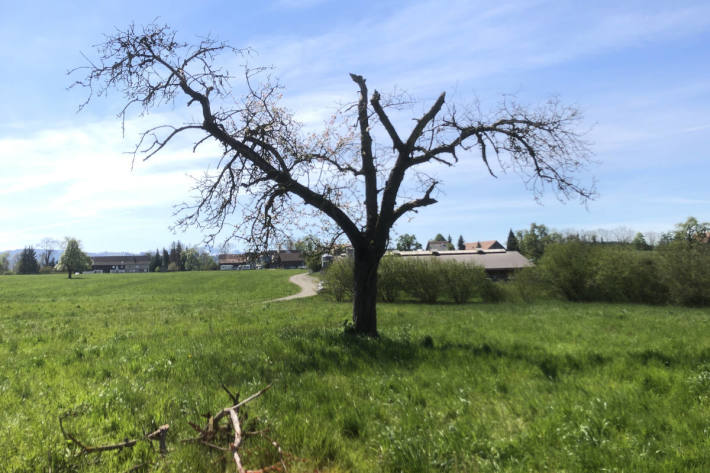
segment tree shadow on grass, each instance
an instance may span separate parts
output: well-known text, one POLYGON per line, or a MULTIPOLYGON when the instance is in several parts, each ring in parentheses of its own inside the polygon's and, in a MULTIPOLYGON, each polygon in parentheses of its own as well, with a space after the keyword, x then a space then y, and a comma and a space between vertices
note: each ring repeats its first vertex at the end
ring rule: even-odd
POLYGON ((470 342, 436 342, 431 336, 394 338, 384 335, 376 339, 345 334, 341 331, 329 330, 317 330, 306 332, 287 329, 280 338, 286 345, 289 356, 282 361, 282 368, 287 372, 299 374, 311 371, 321 372, 336 371, 345 374, 374 369, 390 370, 395 369, 414 369, 423 363, 437 363, 444 369, 449 365, 461 363, 462 359, 471 364, 490 363, 497 359, 505 359, 538 367, 544 377, 555 381, 563 373, 589 369, 606 364, 612 360, 610 356, 594 351, 572 354, 568 353, 558 354, 552 353, 543 346, 518 343, 508 344, 489 341, 480 343, 470 342))

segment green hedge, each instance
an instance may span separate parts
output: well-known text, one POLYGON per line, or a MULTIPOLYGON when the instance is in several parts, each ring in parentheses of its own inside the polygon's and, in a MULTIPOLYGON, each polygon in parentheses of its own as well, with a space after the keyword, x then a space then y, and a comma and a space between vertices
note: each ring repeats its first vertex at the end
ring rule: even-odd
POLYGON ((704 306, 710 305, 710 245, 684 242, 675 242, 661 247, 654 251, 640 251, 630 247, 597 245, 575 241, 550 245, 536 267, 518 274, 507 292, 512 295, 520 294, 521 298, 535 299, 535 289, 545 288, 539 292, 540 297, 547 296, 557 297, 573 301, 595 301, 704 306))
MULTIPOLYGON (((426 258, 404 258, 397 256, 385 256, 381 261, 378 271, 378 297, 381 301, 394 302, 401 300, 405 296, 422 302, 431 303, 444 299, 450 300, 456 303, 463 303, 475 297, 479 297, 485 300, 496 300, 500 298, 500 292, 487 277, 483 268, 472 264, 426 258)), ((339 259, 324 271, 323 279, 325 291, 333 296, 337 302, 352 298, 353 284, 353 263, 351 259, 339 259)))

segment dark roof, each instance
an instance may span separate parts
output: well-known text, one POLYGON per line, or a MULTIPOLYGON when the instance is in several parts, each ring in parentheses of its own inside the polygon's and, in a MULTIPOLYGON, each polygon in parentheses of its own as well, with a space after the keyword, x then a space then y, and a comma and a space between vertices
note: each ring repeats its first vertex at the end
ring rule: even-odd
POLYGON ((146 264, 150 263, 151 259, 151 255, 131 255, 127 256, 95 256, 91 257, 93 265, 114 265, 137 264, 146 264))
POLYGON ((300 251, 281 251, 278 255, 281 262, 299 262, 304 260, 300 251))

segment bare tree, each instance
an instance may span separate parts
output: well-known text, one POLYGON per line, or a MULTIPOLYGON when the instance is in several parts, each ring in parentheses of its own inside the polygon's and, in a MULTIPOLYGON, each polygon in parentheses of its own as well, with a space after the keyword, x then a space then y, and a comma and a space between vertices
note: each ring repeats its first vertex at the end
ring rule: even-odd
POLYGON ((41 266, 46 267, 54 266, 56 263, 54 256, 54 251, 58 250, 61 246, 61 242, 55 239, 49 238, 43 238, 37 246, 40 251, 39 254, 39 262, 41 266))
POLYGON ((180 101, 197 107, 199 117, 179 125, 166 124, 145 131, 137 143, 134 154, 148 160, 178 136, 192 131, 195 149, 209 140, 217 143, 223 152, 215 171, 207 172, 197 185, 200 195, 196 203, 182 207, 177 225, 197 225, 212 239, 220 235, 244 237, 252 246, 266 245, 284 225, 305 221, 303 211, 330 222, 350 241, 354 250, 354 288, 353 321, 356 333, 377 336, 376 300, 377 268, 386 248, 392 226, 405 215, 436 203, 437 180, 420 171, 429 171, 431 164, 454 166, 462 152, 476 152, 493 175, 492 156, 503 170, 516 170, 536 196, 550 186, 564 198, 577 196, 584 200, 590 198, 594 190, 581 184, 573 177, 587 164, 589 153, 576 128, 581 117, 577 110, 552 100, 533 110, 507 100, 487 118, 474 109, 461 110, 445 106, 445 94, 441 94, 407 131, 398 130, 390 112, 402 101, 369 91, 363 76, 349 75, 357 88, 357 103, 341 109, 319 134, 308 134, 279 101, 282 88, 261 71, 245 68, 244 95, 233 93, 231 86, 235 78, 218 61, 220 53, 244 53, 209 37, 192 44, 178 42, 171 28, 152 24, 142 28, 132 26, 108 36, 97 48, 98 58, 81 69, 86 75, 75 83, 91 90, 87 102, 114 89, 123 94, 126 103, 119 113, 124 118, 133 105, 145 112, 180 101), (236 224, 229 219, 236 214, 242 218, 236 224), (388 141, 388 146, 378 145, 382 138, 388 141))

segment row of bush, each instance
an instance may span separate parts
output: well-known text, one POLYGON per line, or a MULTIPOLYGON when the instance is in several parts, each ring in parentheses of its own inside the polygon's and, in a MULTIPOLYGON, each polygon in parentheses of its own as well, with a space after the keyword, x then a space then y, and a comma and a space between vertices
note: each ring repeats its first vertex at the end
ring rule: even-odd
MULTIPOLYGON (((597 301, 696 306, 710 306, 710 245, 677 241, 653 252, 637 250, 631 247, 596 245, 575 240, 550 245, 536 266, 517 271, 509 281, 493 283, 482 268, 471 264, 422 258, 409 259, 393 256, 383 257, 378 272, 378 296, 381 301, 392 302, 407 298, 429 303, 445 299, 459 304, 475 299, 491 302, 503 300, 525 302, 541 299, 562 299, 572 301, 597 301)), ((353 260, 343 259, 335 262, 323 275, 325 289, 339 301, 351 299, 353 289, 353 260)))
MULTIPOLYGON (((405 298, 409 298, 428 303, 433 303, 439 300, 447 300, 457 303, 463 303, 475 298, 485 301, 497 301, 500 297, 500 289, 487 277, 483 268, 472 264, 421 258, 407 259, 396 256, 386 256, 382 260, 378 269, 378 298, 385 302, 395 302, 405 298)), ((348 300, 352 298, 353 288, 353 259, 344 258, 336 261, 323 273, 324 289, 338 301, 348 300)))
POLYGON ((507 285, 506 291, 513 299, 531 300, 543 297, 561 298, 572 301, 593 301, 628 302, 654 304, 671 304, 691 306, 710 306, 710 245, 677 241, 651 252, 640 251, 627 247, 610 247, 575 241, 550 245, 536 267, 520 271, 507 285))

